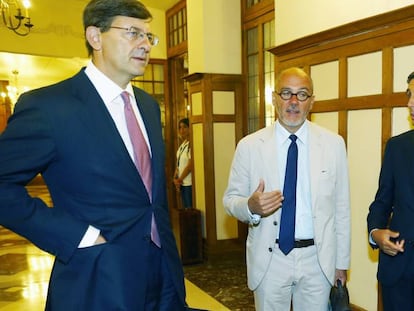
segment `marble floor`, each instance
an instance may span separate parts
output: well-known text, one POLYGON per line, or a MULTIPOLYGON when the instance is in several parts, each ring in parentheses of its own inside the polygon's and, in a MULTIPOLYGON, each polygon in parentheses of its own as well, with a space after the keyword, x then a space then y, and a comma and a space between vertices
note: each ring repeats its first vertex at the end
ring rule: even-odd
POLYGON ((255 311, 253 293, 248 288, 246 282, 247 282, 245 258, 245 250, 239 247, 222 250, 219 254, 211 255, 202 263, 194 265, 185 265, 184 270, 186 279, 201 287, 205 292, 233 311, 255 311))
MULTIPOLYGON (((23 238, 0 226, 0 311, 30 310, 31 311, 43 310, 44 308, 50 271, 53 263, 53 257, 47 253, 42 251, 23 238)), ((214 264, 211 262, 206 262, 201 264, 185 267, 186 278, 185 282, 187 294, 187 302, 190 307, 199 309, 215 311, 242 310, 252 310, 248 308, 230 307, 224 304, 232 295, 228 293, 229 288, 223 291, 222 287, 233 287, 224 282, 219 286, 215 286, 217 279, 217 273, 224 276, 225 273, 220 269, 224 266, 218 266, 214 271, 214 264), (202 287, 206 286, 207 290, 202 287)), ((40 197, 49 204, 50 200, 46 189, 41 186, 28 187, 29 192, 33 195, 40 197)), ((245 283, 245 279, 237 281, 245 283)), ((236 291, 241 291, 236 288, 236 291)))
MULTIPOLYGON (((31 310, 32 311, 44 309, 46 295, 50 271, 53 263, 53 256, 43 252, 23 238, 0 226, 0 310, 3 311, 31 310)), ((230 310, 190 281, 186 280, 187 300, 190 307, 207 310, 222 311, 230 310)))

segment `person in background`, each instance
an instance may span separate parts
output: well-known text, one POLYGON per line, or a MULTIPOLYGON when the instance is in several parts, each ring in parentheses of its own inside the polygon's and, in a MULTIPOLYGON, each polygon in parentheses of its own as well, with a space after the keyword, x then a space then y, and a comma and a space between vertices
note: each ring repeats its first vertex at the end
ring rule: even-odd
POLYGON ((306 72, 299 68, 287 68, 280 73, 275 82, 274 102, 278 117, 274 124, 249 135, 240 140, 235 151, 227 188, 224 194, 223 203, 227 213, 248 224, 249 228, 246 246, 248 285, 254 293, 256 310, 266 311, 270 310, 289 311, 293 305, 293 311, 324 311, 328 309, 330 288, 339 280, 345 285, 350 261, 350 213, 348 167, 344 140, 338 135, 326 130, 307 120, 308 115, 314 103, 313 82, 306 72))
POLYGON ((175 186, 178 193, 180 193, 182 201, 182 205, 185 209, 192 208, 192 165, 191 152, 189 138, 189 118, 184 118, 179 121, 179 135, 182 142, 177 151, 176 157, 177 159, 177 164, 173 180, 175 186))
MULTIPOLYGON (((414 170, 412 166, 412 155, 414 151, 414 131, 410 130, 397 136, 390 138, 386 145, 379 180, 379 185, 374 200, 370 205, 367 220, 367 224, 369 235, 369 241, 372 247, 380 249, 377 277, 381 287, 383 306, 384 311, 409 311, 414 310, 414 228, 413 224, 414 216, 414 170)), ((408 77, 407 81, 408 85, 406 93, 408 98, 408 106, 412 124, 414 124, 414 71, 408 77)))
POLYGON ((92 0, 84 7, 83 18, 86 44, 91 61, 74 76, 57 84, 31 91, 21 95, 5 130, 0 137, 0 223, 31 241, 40 248, 54 255, 55 259, 48 290, 46 310, 128 310, 186 310, 183 270, 171 228, 166 197, 165 155, 158 103, 148 94, 131 84, 131 79, 143 75, 153 46, 157 45, 158 39, 150 30, 151 14, 143 4, 135 0, 92 0), (28 196, 25 186, 38 174, 42 175, 53 201, 53 208, 49 208, 41 199, 28 196))

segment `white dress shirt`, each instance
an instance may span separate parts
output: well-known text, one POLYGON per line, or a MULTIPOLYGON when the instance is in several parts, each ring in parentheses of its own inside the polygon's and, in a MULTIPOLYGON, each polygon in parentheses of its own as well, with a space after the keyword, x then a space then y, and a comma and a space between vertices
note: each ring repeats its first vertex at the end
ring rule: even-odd
MULTIPOLYGON (((305 122, 295 134, 299 138, 297 139, 298 153, 297 183, 296 206, 295 231, 295 239, 310 239, 314 237, 311 204, 310 181, 310 172, 309 151, 309 131, 307 122, 305 122)), ((284 183, 288 149, 291 142, 289 138, 290 134, 277 119, 276 124, 276 146, 281 155, 278 165, 280 181, 280 185, 283 187, 284 183)))
MULTIPOLYGON (((91 81, 102 99, 111 116, 114 121, 120 135, 132 159, 134 159, 133 147, 129 136, 124 113, 124 103, 120 95, 123 91, 127 91, 129 93, 131 104, 138 122, 148 146, 149 151, 151 156, 151 150, 148 137, 142 117, 137 106, 132 86, 129 82, 125 90, 121 88, 104 74, 90 61, 85 69, 85 73, 91 81)), ((87 230, 78 247, 80 248, 93 246, 100 233, 100 230, 90 225, 87 230)))

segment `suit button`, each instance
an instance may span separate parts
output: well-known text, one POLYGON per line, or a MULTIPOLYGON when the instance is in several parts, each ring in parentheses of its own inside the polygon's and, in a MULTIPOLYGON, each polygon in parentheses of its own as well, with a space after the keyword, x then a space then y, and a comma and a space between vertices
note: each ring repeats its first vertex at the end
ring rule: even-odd
POLYGON ((270 246, 268 249, 269 252, 272 252, 272 248, 270 246))
POLYGON ((277 223, 279 222, 275 221, 274 220, 273 225, 277 226, 279 224, 277 223))

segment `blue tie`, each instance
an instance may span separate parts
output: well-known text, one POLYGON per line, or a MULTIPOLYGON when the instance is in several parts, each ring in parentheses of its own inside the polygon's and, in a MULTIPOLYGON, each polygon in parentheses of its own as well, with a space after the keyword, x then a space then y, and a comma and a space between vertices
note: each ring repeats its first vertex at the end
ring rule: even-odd
POLYGON ((294 247, 295 233, 296 188, 297 182, 297 172, 298 150, 296 142, 297 136, 293 134, 288 137, 292 140, 288 150, 286 169, 283 192, 284 198, 282 209, 279 237, 279 247, 286 256, 294 247))

